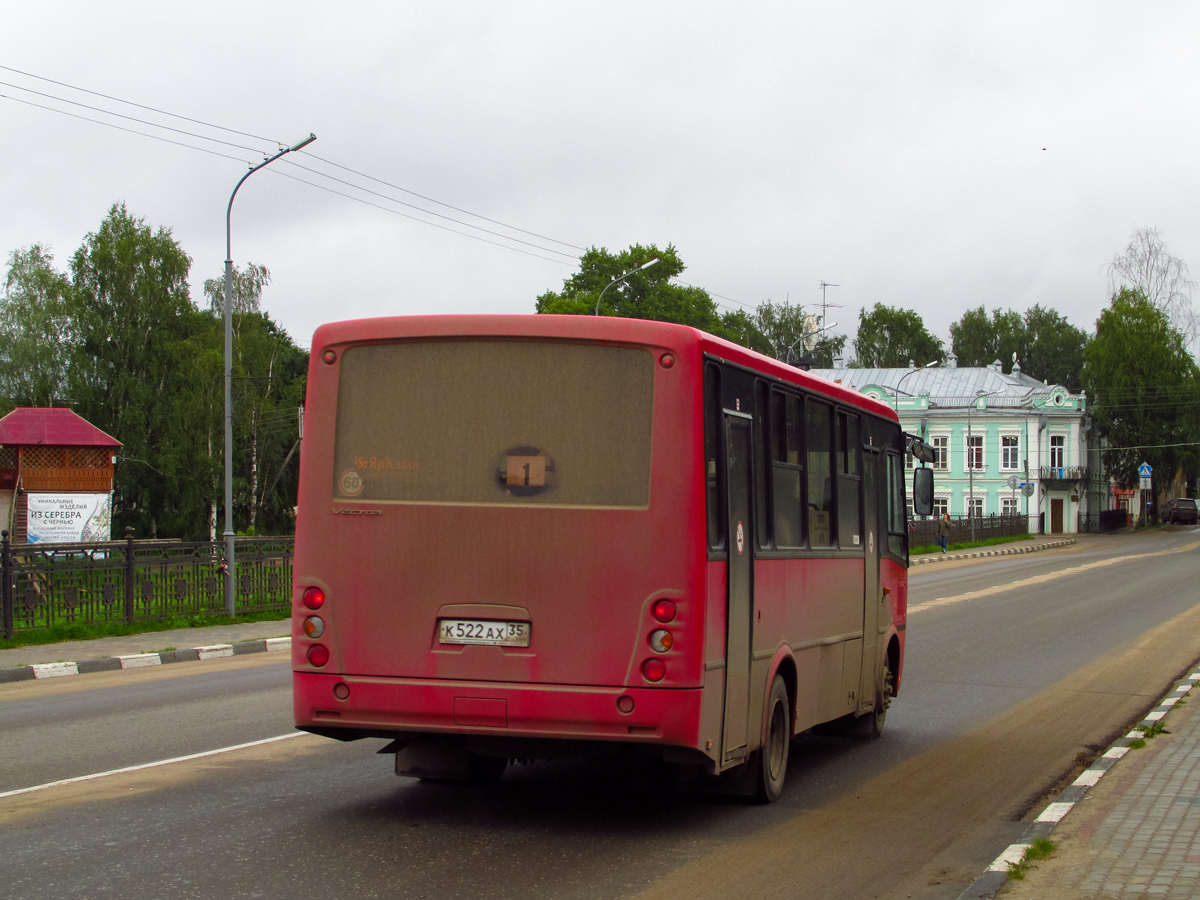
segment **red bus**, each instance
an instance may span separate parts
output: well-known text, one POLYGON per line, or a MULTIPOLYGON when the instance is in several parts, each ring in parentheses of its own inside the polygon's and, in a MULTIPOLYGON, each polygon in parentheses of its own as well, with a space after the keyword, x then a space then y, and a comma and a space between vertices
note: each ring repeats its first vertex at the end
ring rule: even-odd
MULTIPOLYGON (((782 790, 790 738, 822 722, 875 736, 901 683, 905 642, 907 543, 903 435, 892 409, 850 390, 689 327, 650 321, 578 316, 432 316, 371 319, 327 324, 315 332, 307 388, 305 445, 301 463, 293 600, 294 711, 297 728, 338 739, 391 737, 398 775, 485 780, 499 778, 508 762, 630 746, 711 777, 737 768, 767 801, 782 790)), ((932 497, 925 480, 914 494, 919 512, 932 497)))

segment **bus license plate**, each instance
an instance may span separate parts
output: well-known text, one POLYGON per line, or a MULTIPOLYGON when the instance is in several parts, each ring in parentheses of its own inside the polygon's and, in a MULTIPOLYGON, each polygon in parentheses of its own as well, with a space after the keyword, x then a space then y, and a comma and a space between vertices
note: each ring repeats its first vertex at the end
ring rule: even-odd
POLYGON ((441 619, 439 623, 439 642, 450 644, 466 644, 529 647, 531 626, 529 622, 514 622, 479 620, 459 620, 441 619))

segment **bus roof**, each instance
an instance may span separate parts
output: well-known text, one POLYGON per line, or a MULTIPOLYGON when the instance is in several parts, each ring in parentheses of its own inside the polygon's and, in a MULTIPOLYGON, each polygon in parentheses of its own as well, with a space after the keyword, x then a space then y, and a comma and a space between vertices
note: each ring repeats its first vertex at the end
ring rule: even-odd
POLYGON ((352 342, 457 336, 472 337, 554 337, 575 340, 607 341, 668 346, 697 346, 701 351, 799 387, 808 389, 898 423, 898 417, 891 407, 835 382, 815 376, 777 360, 692 327, 659 321, 602 316, 534 315, 442 315, 382 317, 340 321, 321 325, 314 334, 312 348, 315 353, 328 345, 352 342))

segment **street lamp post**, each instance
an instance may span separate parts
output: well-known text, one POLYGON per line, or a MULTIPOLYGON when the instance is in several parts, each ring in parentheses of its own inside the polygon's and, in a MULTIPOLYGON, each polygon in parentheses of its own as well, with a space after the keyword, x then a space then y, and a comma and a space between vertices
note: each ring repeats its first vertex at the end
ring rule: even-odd
POLYGON ((257 165, 251 167, 237 183, 230 197, 226 215, 227 249, 225 265, 224 314, 225 339, 224 354, 224 409, 225 413, 224 448, 225 529, 223 534, 226 545, 225 574, 225 612, 232 618, 235 614, 235 533, 233 529, 233 475, 232 342, 232 270, 231 247, 231 212, 234 199, 241 186, 250 175, 290 152, 297 151, 316 140, 315 133, 288 147, 283 147, 276 153, 257 165))
POLYGON ((613 279, 609 284, 605 286, 597 300, 595 311, 595 315, 600 315, 600 305, 602 298, 609 288, 636 273, 645 270, 659 262, 659 258, 654 258, 639 267, 613 279))

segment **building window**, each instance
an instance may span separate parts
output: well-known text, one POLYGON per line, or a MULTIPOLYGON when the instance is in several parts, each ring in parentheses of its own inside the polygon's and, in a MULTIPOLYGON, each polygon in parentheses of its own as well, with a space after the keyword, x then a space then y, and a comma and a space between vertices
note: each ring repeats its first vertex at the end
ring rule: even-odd
POLYGON ((1065 435, 1053 435, 1050 439, 1050 467, 1060 469, 1065 466, 1065 435))
POLYGON ((983 435, 973 435, 968 435, 967 442, 967 468, 971 469, 980 470, 984 469, 983 435))
POLYGON ((944 496, 935 496, 933 502, 933 513, 935 517, 939 518, 945 515, 949 512, 949 497, 944 496))
POLYGON ((964 498, 972 516, 976 518, 982 518, 984 515, 984 494, 978 493, 972 497, 969 493, 964 498))
POLYGON ((935 436, 931 439, 935 454, 935 459, 932 467, 936 470, 947 470, 949 467, 948 463, 949 457, 949 436, 944 435, 942 436, 935 436))
POLYGON ((1001 509, 1002 515, 1011 516, 1020 515, 1019 502, 1016 498, 1010 497, 1001 497, 1001 509))
POLYGON ((1001 436, 1002 464, 1002 469, 1009 470, 1016 470, 1020 468, 1019 437, 1014 435, 1001 436))

